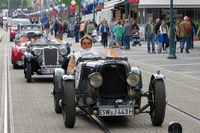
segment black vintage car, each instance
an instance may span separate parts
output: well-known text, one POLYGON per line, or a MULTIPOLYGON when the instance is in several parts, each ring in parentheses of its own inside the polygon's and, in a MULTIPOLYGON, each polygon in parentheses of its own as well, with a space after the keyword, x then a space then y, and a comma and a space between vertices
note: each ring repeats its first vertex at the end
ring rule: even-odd
POLYGON ((70 46, 67 42, 67 44, 53 44, 49 42, 46 41, 48 40, 40 39, 40 40, 36 40, 35 42, 30 44, 28 52, 25 52, 24 57, 24 74, 26 79, 28 83, 31 82, 33 73, 34 74, 41 75, 53 75, 54 69, 57 68, 66 68, 69 60, 68 57, 69 52, 70 54, 70 46))
POLYGON ((72 75, 66 74, 64 70, 60 68, 56 69, 53 76, 53 80, 54 88, 52 92, 54 96, 54 106, 55 112, 60 113, 62 112, 63 116, 64 125, 67 127, 74 127, 76 116, 76 106, 85 112, 90 115, 107 116, 122 116, 133 115, 141 113, 150 113, 151 121, 154 126, 158 126, 162 125, 165 116, 166 98, 164 79, 164 77, 159 71, 155 74, 152 75, 150 79, 149 88, 147 92, 142 91, 142 79, 141 70, 137 67, 131 67, 126 56, 122 56, 123 52, 120 48, 109 49, 109 56, 105 57, 95 57, 97 56, 89 57, 81 56, 77 62, 77 65, 75 71, 75 77, 72 75), (141 107, 141 97, 146 97, 148 101, 147 104, 141 107))

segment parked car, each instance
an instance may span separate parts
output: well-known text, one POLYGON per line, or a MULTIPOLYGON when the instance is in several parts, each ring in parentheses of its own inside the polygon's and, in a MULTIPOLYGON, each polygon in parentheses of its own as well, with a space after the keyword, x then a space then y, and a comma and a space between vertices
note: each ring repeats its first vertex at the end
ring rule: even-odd
POLYGON ((12 19, 11 22, 11 24, 9 24, 10 30, 10 41, 12 42, 14 38, 15 40, 15 36, 17 32, 18 28, 19 27, 17 27, 19 23, 28 24, 30 24, 30 20, 28 19, 12 19))
POLYGON ((54 44, 50 43, 43 39, 38 40, 40 41, 37 40, 29 46, 29 51, 24 53, 24 74, 27 82, 30 83, 32 79, 32 75, 34 74, 41 75, 53 75, 54 69, 57 68, 66 68, 66 64, 68 64, 68 60, 67 57, 70 52, 70 46, 67 42, 67 44, 54 44))
POLYGON ((113 48, 109 50, 109 56, 103 57, 93 56, 94 54, 88 57, 83 55, 78 59, 77 64, 75 70, 75 77, 66 73, 63 68, 56 68, 53 77, 53 83, 54 87, 52 91, 51 91, 54 96, 54 109, 57 114, 62 112, 64 125, 71 128, 74 127, 76 116, 76 107, 77 107, 84 111, 88 115, 109 116, 134 116, 135 114, 146 113, 150 114, 151 121, 154 126, 158 126, 162 125, 164 118, 165 114, 166 100, 166 96, 164 80, 164 76, 159 71, 151 76, 148 91, 144 92, 142 89, 142 77, 141 70, 137 67, 131 67, 126 56, 124 56, 123 51, 118 48, 113 48), (146 97, 148 101, 145 105, 141 107, 141 97, 146 97))
POLYGON ((31 43, 28 38, 27 39, 22 41, 18 41, 15 45, 12 46, 11 61, 12 65, 13 65, 13 69, 16 69, 20 67, 23 67, 24 63, 24 53, 28 50, 27 45, 28 47, 29 43, 31 43))

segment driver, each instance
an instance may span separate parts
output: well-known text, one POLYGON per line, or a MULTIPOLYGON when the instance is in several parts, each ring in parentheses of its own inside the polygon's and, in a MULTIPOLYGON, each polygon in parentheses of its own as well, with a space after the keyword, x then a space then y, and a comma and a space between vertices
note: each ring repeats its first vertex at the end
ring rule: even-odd
POLYGON ((75 70, 76 63, 79 58, 79 56, 80 58, 82 54, 91 53, 93 53, 92 46, 92 39, 89 35, 85 35, 85 36, 81 38, 81 48, 79 52, 74 53, 69 62, 67 69, 67 73, 71 75, 75 75, 74 72, 74 68, 75 70))
POLYGON ((66 44, 67 42, 63 40, 63 35, 61 31, 60 31, 56 33, 56 39, 52 40, 51 39, 51 43, 60 44, 66 44))
POLYGON ((42 33, 43 32, 35 32, 34 35, 35 42, 44 42, 45 41, 46 43, 47 40, 48 39, 44 37, 42 33))
POLYGON ((19 41, 22 41, 27 40, 26 34, 22 34, 20 38, 19 37, 19 41))

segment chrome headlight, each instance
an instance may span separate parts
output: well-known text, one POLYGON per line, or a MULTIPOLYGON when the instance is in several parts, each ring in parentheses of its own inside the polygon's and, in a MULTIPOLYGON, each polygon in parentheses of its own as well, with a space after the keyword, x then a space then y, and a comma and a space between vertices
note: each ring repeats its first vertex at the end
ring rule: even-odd
POLYGON ((41 55, 42 51, 41 49, 35 49, 34 52, 34 54, 38 56, 39 55, 41 55))
POLYGON ((61 47, 60 50, 60 54, 62 55, 66 55, 67 53, 67 51, 65 47, 61 47))
POLYGON ((96 72, 89 75, 89 81, 90 85, 94 87, 95 88, 97 88, 101 86, 103 82, 103 78, 102 77, 99 73, 96 72))
POLYGON ((23 48, 20 50, 23 55, 26 51, 26 48, 23 48))
POLYGON ((127 80, 128 85, 131 85, 129 86, 133 87, 137 86, 140 82, 140 76, 138 74, 134 73, 130 73, 129 75, 128 73, 127 80))

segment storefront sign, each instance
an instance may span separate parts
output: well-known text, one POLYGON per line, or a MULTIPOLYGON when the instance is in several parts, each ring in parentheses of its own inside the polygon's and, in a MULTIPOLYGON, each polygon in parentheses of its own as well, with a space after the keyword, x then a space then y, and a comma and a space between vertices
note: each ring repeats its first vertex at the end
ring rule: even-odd
POLYGON ((128 3, 139 3, 139 0, 128 0, 128 3))
POLYGON ((96 0, 96 9, 103 9, 104 7, 104 0, 96 0))

